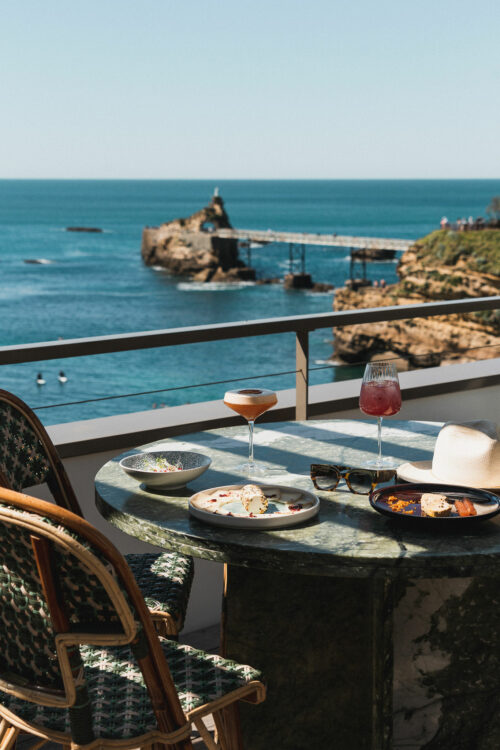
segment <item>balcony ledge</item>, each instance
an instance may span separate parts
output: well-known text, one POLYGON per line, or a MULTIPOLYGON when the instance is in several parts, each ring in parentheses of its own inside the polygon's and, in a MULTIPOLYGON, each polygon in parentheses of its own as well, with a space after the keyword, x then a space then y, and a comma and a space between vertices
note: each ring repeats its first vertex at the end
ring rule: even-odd
MULTIPOLYGON (((78 456, 112 450, 121 450, 163 438, 198 431, 241 424, 241 417, 234 415, 223 405, 221 400, 164 408, 49 426, 47 430, 63 458, 78 456)), ((412 400, 500 385, 500 358, 469 363, 419 370, 400 374, 400 381, 404 404, 412 400)), ((357 409, 361 379, 354 379, 340 382, 312 386, 309 390, 309 418, 335 417, 346 411, 357 409)), ((263 422, 290 420, 295 418, 295 388, 278 392, 278 404, 261 418, 263 422)))

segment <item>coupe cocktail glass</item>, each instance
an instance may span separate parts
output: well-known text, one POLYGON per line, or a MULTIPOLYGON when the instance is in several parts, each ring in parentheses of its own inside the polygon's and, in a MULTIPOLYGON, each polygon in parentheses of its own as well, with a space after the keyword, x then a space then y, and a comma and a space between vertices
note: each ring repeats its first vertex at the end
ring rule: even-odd
POLYGON ((378 431, 378 458, 368 463, 373 466, 383 468, 394 462, 390 459, 382 459, 382 442, 381 437, 383 417, 394 415, 400 411, 402 402, 397 370, 393 362, 381 362, 367 363, 365 370, 360 393, 359 406, 362 412, 368 415, 377 417, 378 431))
POLYGON ((238 471, 248 476, 259 474, 265 474, 266 469, 254 461, 253 438, 254 424, 256 419, 266 411, 277 403, 277 397, 275 392, 269 389, 247 388, 227 391, 224 397, 224 404, 235 411, 247 420, 249 429, 249 456, 248 461, 236 467, 238 471))

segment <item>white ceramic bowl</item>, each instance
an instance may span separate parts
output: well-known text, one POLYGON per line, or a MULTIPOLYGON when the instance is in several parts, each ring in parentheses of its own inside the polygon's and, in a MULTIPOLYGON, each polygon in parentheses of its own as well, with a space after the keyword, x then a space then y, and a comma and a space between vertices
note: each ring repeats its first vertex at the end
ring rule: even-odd
POLYGON ((186 451, 151 451, 130 455, 120 460, 120 466, 129 476, 151 488, 162 489, 177 489, 183 487, 206 471, 211 464, 211 460, 208 456, 194 452, 186 451), (182 470, 162 471, 161 468, 165 461, 169 464, 174 465, 179 464, 183 466, 182 470))

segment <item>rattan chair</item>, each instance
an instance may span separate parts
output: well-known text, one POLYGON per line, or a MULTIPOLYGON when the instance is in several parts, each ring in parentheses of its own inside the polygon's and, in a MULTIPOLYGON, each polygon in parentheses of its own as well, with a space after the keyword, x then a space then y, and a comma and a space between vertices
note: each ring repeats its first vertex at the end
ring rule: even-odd
MULTIPOLYGON (((16 491, 20 491, 46 483, 56 504, 84 517, 65 469, 55 447, 41 422, 28 405, 11 393, 0 389, 0 485, 16 491)), ((191 557, 172 552, 127 555, 126 559, 135 577, 153 617, 157 629, 160 634, 176 638, 183 625, 194 572, 194 564, 191 557)))
POLYGON ((237 701, 260 703, 265 697, 265 688, 256 670, 160 637, 127 562, 106 537, 80 517, 61 507, 0 487, 0 748, 10 750, 21 731, 40 737, 31 747, 39 748, 43 741, 61 742, 65 747, 89 749, 167 747, 177 750, 190 749, 193 723, 209 750, 242 750, 237 701), (201 718, 212 713, 217 731, 217 741, 207 730, 201 718))

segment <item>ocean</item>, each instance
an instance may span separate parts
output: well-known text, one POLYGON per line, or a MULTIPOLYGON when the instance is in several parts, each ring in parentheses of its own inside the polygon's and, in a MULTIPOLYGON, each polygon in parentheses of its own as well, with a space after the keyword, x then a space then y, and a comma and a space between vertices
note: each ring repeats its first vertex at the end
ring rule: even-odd
MULTIPOLYGON (((440 219, 483 215, 492 197, 500 194, 500 180, 226 181, 0 180, 0 345, 6 345, 331 311, 334 294, 284 290, 281 285, 230 284, 198 284, 143 265, 140 252, 142 228, 194 213, 208 203, 217 186, 234 227, 390 237, 416 239, 438 227, 440 219), (99 227, 103 233, 67 233, 67 226, 99 227), (42 264, 24 263, 30 259, 44 259, 42 264)), ((295 338, 291 333, 278 336, 253 338, 0 367, 0 386, 17 394, 35 409, 45 425, 219 398, 230 385, 207 383, 241 378, 274 389, 294 387, 294 374, 274 375, 294 368, 295 338), (57 378, 62 369, 69 380, 62 385, 57 378), (46 385, 37 386, 36 375, 41 372, 46 385), (91 400, 118 395, 124 398, 98 401, 91 400)), ((307 248, 306 269, 316 281, 342 286, 349 275, 349 251, 345 248, 307 248)), ((323 383, 358 375, 360 369, 328 365, 332 352, 332 330, 315 331, 310 339, 311 383, 323 383)), ((252 250, 252 262, 259 277, 282 277, 288 270, 288 246, 278 244, 252 250)), ((368 264, 368 277, 390 283, 396 280, 396 261, 368 264)))

